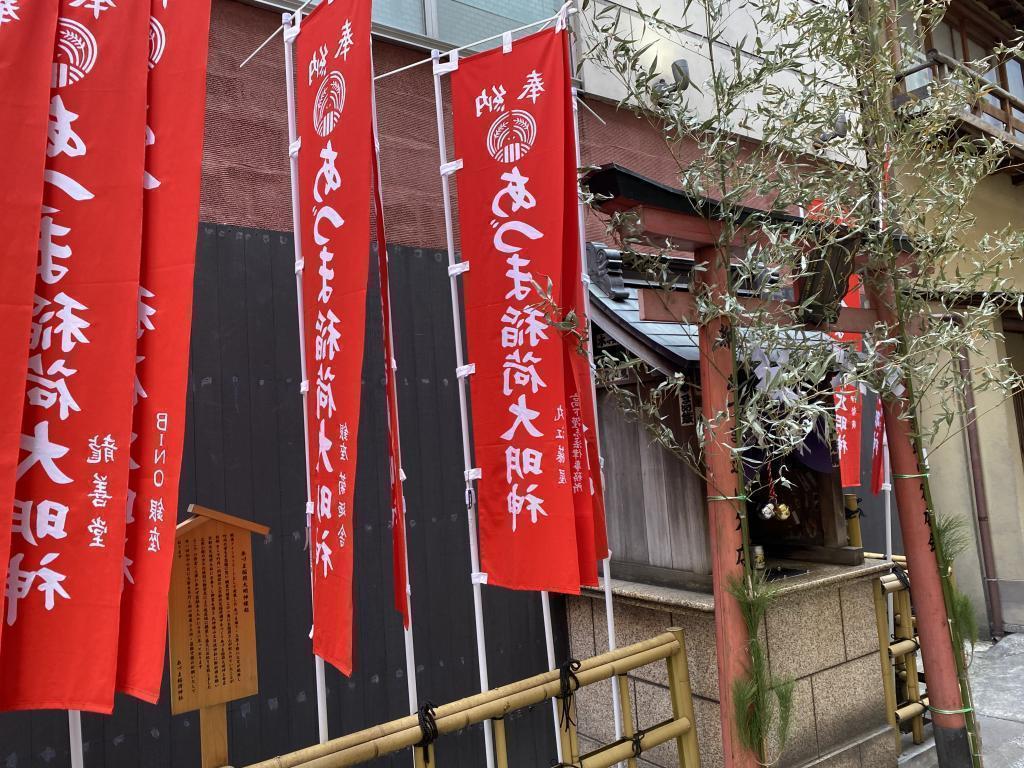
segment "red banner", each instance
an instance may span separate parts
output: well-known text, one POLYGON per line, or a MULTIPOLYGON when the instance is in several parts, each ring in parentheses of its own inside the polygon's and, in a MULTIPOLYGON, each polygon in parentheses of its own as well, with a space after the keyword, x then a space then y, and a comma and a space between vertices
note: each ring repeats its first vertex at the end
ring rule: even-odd
POLYGON ((57 28, 35 301, 29 344, 28 376, 13 521, 12 550, 6 582, 5 637, 0 659, 0 709, 55 708, 110 712, 113 704, 123 563, 135 358, 141 236, 149 3, 81 3, 64 0, 57 28))
POLYGON ((374 200, 382 313, 385 366, 385 384, 389 433, 388 437, 391 501, 392 552, 394 603, 396 610, 403 616, 403 625, 407 630, 411 624, 411 619, 408 595, 408 571, 405 520, 405 504, 403 486, 396 373, 398 364, 395 358, 391 313, 389 271, 382 197, 382 187, 379 163, 375 113, 377 108, 373 102, 373 158, 374 200))
POLYGON ((470 376, 476 465, 479 469, 479 529, 482 567, 489 583, 510 588, 578 593, 581 582, 596 583, 597 537, 585 425, 592 417, 587 361, 578 338, 551 326, 544 314, 551 306, 536 286, 568 317, 581 298, 571 103, 565 32, 544 31, 516 41, 509 52, 498 49, 462 60, 451 76, 456 151, 464 166, 458 173, 462 256, 470 268, 464 277, 468 358, 475 369, 470 376))
MULTIPOLYGON (((28 352, 26 342, 31 324, 40 212, 42 201, 53 42, 57 23, 59 0, 36 0, 20 8, 0 6, 0 165, 4 170, 4 182, 0 186, 0 304, 0 359, 3 363, 0 379, 0 573, 5 574, 9 560, 10 532, 25 394, 24 372, 27 368, 28 352)), ((0 645, 5 621, 0 621, 0 645)), ((0 589, 0 610, 5 606, 0 589)))
POLYGON ((296 45, 299 176, 301 208, 301 248, 305 263, 303 289, 310 446, 309 451, 313 506, 311 526, 313 578, 314 652, 349 676, 352 670, 353 505, 359 423, 370 234, 372 66, 370 44, 370 2, 338 0, 320 5, 302 24, 296 45))
POLYGON ((885 482, 885 457, 887 450, 882 401, 880 394, 876 399, 872 447, 872 459, 871 492, 876 495, 880 493, 885 482))
POLYGON ((149 34, 148 119, 141 272, 138 309, 136 402, 133 417, 132 470, 130 475, 117 689, 154 704, 159 698, 166 639, 167 604, 177 513, 179 479, 185 423, 185 406, 203 133, 209 0, 164 4, 163 0, 153 0, 149 34))
MULTIPOLYGON (((840 467, 841 484, 843 488, 857 487, 861 486, 860 471, 861 467, 862 399, 859 388, 855 385, 843 385, 835 388, 834 396, 837 449, 840 467)), ((861 307, 859 276, 854 275, 849 278, 848 291, 841 303, 843 307, 861 307)), ((836 332, 831 334, 835 340, 859 351, 863 343, 860 333, 850 333, 836 332)))

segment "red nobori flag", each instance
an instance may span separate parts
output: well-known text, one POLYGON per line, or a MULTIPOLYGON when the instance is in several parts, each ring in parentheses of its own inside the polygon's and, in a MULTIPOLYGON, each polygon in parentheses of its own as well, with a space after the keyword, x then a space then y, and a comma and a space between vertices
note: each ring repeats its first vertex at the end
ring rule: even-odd
POLYGON ((304 326, 308 383, 309 453, 313 507, 311 538, 313 577, 313 651, 347 675, 352 671, 353 514, 370 239, 372 69, 370 43, 370 2, 337 0, 322 4, 302 22, 296 45, 297 111, 301 213, 301 247, 305 265, 303 275, 304 326))
MULTIPOLYGON (((581 584, 574 505, 569 368, 564 335, 546 322, 542 298, 533 285, 550 286, 555 302, 577 291, 566 287, 564 261, 569 241, 572 253, 578 253, 574 191, 567 201, 566 156, 572 149, 567 113, 566 33, 543 31, 515 42, 508 54, 499 49, 462 60, 451 76, 456 151, 464 166, 458 173, 462 257, 471 266, 464 276, 468 357, 476 371, 470 376, 476 465, 479 469, 479 528, 482 568, 491 584, 512 588, 578 593, 581 584)), ((582 488, 589 489, 589 465, 583 464, 582 488)))
MULTIPOLYGON (((4 361, 0 381, 0 573, 5 575, 9 559, 10 525, 20 444, 28 349, 26 344, 31 322, 42 198, 53 45, 59 6, 58 0, 36 0, 21 7, 0 5, 0 165, 4 170, 4 180, 0 187, 0 298, 0 360, 4 361)), ((4 608, 3 592, 0 588, 0 609, 4 608)), ((5 622, 0 619, 0 644, 5 622)))
MULTIPOLYGON (((840 465, 841 486, 845 488, 860 486, 860 448, 862 429, 862 398, 859 388, 855 385, 842 385, 835 388, 834 395, 837 449, 840 465)), ((843 307, 861 307, 860 278, 856 275, 849 277, 848 291, 842 302, 843 307)), ((860 333, 835 332, 830 335, 837 341, 859 351, 863 343, 860 333)))
POLYGON ((202 150, 209 0, 167 3, 157 0, 152 3, 149 36, 148 120, 142 254, 138 311, 136 401, 133 419, 132 467, 129 484, 124 592, 122 596, 117 689, 154 704, 159 698, 166 638, 167 601, 174 543, 179 480, 185 423, 185 403, 202 150))
POLYGON ((887 450, 882 401, 880 394, 876 399, 872 448, 872 459, 871 492, 876 495, 880 493, 886 481, 885 474, 885 455, 887 450))
POLYGON ((57 708, 110 712, 113 704, 122 580, 134 379, 142 217, 149 3, 82 3, 62 1, 54 57, 39 256, 29 348, 28 375, 12 526, 11 556, 6 582, 5 635, 0 660, 0 709, 57 708))
POLYGON ((565 317, 572 313, 576 319, 576 333, 566 333, 563 337, 566 359, 566 387, 569 418, 569 468, 574 500, 577 551, 581 585, 598 586, 597 561, 607 557, 607 539, 597 440, 596 423, 588 348, 590 344, 583 291, 582 275, 584 267, 580 245, 576 157, 573 100, 567 44, 564 48, 564 84, 560 93, 565 105, 565 145, 563 179, 564 199, 562 313, 565 317))

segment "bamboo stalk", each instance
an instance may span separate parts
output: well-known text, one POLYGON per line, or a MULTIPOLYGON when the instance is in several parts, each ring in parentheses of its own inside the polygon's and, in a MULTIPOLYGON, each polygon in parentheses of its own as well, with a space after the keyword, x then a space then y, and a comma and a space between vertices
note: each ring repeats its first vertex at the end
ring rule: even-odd
POLYGON ((896 706, 896 697, 894 671, 891 657, 885 652, 889 645, 887 606, 886 592, 880 583, 877 588, 873 588, 873 593, 879 648, 883 686, 887 720, 893 729, 897 755, 901 754, 901 741, 897 718, 895 714, 896 706))
MULTIPOLYGON (((643 752, 651 749, 674 738, 679 738, 684 735, 693 733, 692 722, 685 718, 665 721, 645 732, 641 738, 640 742, 643 752)), ((610 768, 615 764, 633 756, 633 742, 624 740, 612 744, 602 749, 583 757, 579 762, 580 768, 610 768)))
POLYGON ((506 737, 505 723, 503 717, 492 721, 495 749, 495 755, 497 768, 508 768, 507 740, 506 737))
MULTIPOLYGON (((407 732, 414 732, 417 736, 408 746, 418 741, 420 732, 418 716, 412 715, 333 740, 253 764, 248 768, 294 768, 307 765, 317 759, 353 749, 371 741, 407 732)), ((606 679, 616 673, 607 666, 627 661, 621 671, 628 671, 648 663, 666 658, 680 648, 674 634, 667 632, 652 638, 584 660, 577 675, 583 685, 584 676, 596 669, 603 669, 604 676, 596 679, 606 679)), ((439 726, 454 714, 489 704, 525 692, 534 692, 546 683, 553 686, 552 692, 538 701, 555 696, 559 691, 559 670, 553 670, 520 681, 437 707, 435 718, 439 726)), ((517 707, 503 710, 499 708, 483 719, 494 719, 517 707)))
MULTIPOLYGON (((696 722, 693 709, 692 692, 687 663, 683 630, 679 628, 671 628, 670 630, 676 638, 681 652, 668 657, 666 661, 674 718, 678 720, 685 719, 692 723, 696 722)), ((700 768, 699 748, 695 731, 691 729, 677 737, 677 749, 681 766, 688 768, 700 768)))
MULTIPOLYGON (((631 741, 635 734, 635 730, 633 722, 632 704, 629 689, 629 679, 627 675, 618 675, 616 679, 619 694, 620 706, 622 717, 623 737, 631 741)), ((637 768, 637 762, 634 756, 630 756, 627 760, 627 768, 637 768)))

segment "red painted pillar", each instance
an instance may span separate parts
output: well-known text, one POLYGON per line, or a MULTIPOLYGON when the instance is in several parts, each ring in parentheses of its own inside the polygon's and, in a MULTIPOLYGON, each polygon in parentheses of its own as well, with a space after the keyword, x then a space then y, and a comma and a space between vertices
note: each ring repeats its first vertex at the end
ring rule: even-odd
MULTIPOLYGON (((931 527, 923 488, 922 467, 916 452, 909 403, 904 399, 885 398, 882 403, 901 531, 912 581, 912 598, 927 681, 928 696, 931 705, 939 766, 946 768, 972 765, 964 714, 944 714, 940 711, 955 712, 962 707, 956 663, 936 555, 931 544, 931 527)), ((871 300, 881 319, 893 330, 899 327, 891 283, 885 276, 879 276, 883 289, 880 296, 873 294, 871 300)))
MULTIPOLYGON (((730 381, 733 369, 733 357, 729 335, 723 334, 724 320, 717 318, 699 327, 700 372, 703 416, 712 426, 705 438, 704 457, 707 482, 708 507, 719 686, 724 763, 725 768, 753 768, 756 764, 754 756, 741 745, 734 722, 733 683, 746 676, 749 666, 748 636, 739 605, 729 590, 730 580, 743 577, 744 571, 739 555, 742 551, 742 537, 737 510, 743 508, 733 497, 738 496, 738 479, 731 449, 734 445, 734 419, 731 404, 730 381), (715 418, 724 412, 730 415, 718 423, 715 418)), ((706 262, 706 272, 693 271, 693 277, 713 296, 722 296, 728 285, 725 256, 715 248, 705 248, 695 254, 696 263, 706 262)))

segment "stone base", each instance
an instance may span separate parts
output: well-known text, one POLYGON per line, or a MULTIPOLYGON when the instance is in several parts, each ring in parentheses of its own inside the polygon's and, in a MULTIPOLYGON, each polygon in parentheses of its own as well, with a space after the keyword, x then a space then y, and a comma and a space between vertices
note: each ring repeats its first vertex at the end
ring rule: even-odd
MULTIPOLYGON (((806 578, 782 589, 770 608, 761 634, 774 678, 794 680, 795 687, 790 733, 777 765, 781 768, 896 768, 895 737, 886 719, 871 582, 877 577, 875 566, 827 570, 828 578, 806 578)), ((617 643, 621 647, 655 635, 670 626, 682 627, 685 637, 702 768, 716 768, 723 764, 713 601, 711 595, 613 581, 617 643)), ((582 659, 608 649, 604 606, 598 595, 586 595, 568 600, 568 621, 572 656, 582 659)), ((672 715, 664 663, 636 669, 629 677, 635 725, 644 729, 672 715)), ((587 750, 615 739, 611 685, 602 684, 582 689, 577 695, 579 730, 587 750)), ((640 764, 662 768, 678 768, 679 762, 674 742, 645 752, 640 764)))

